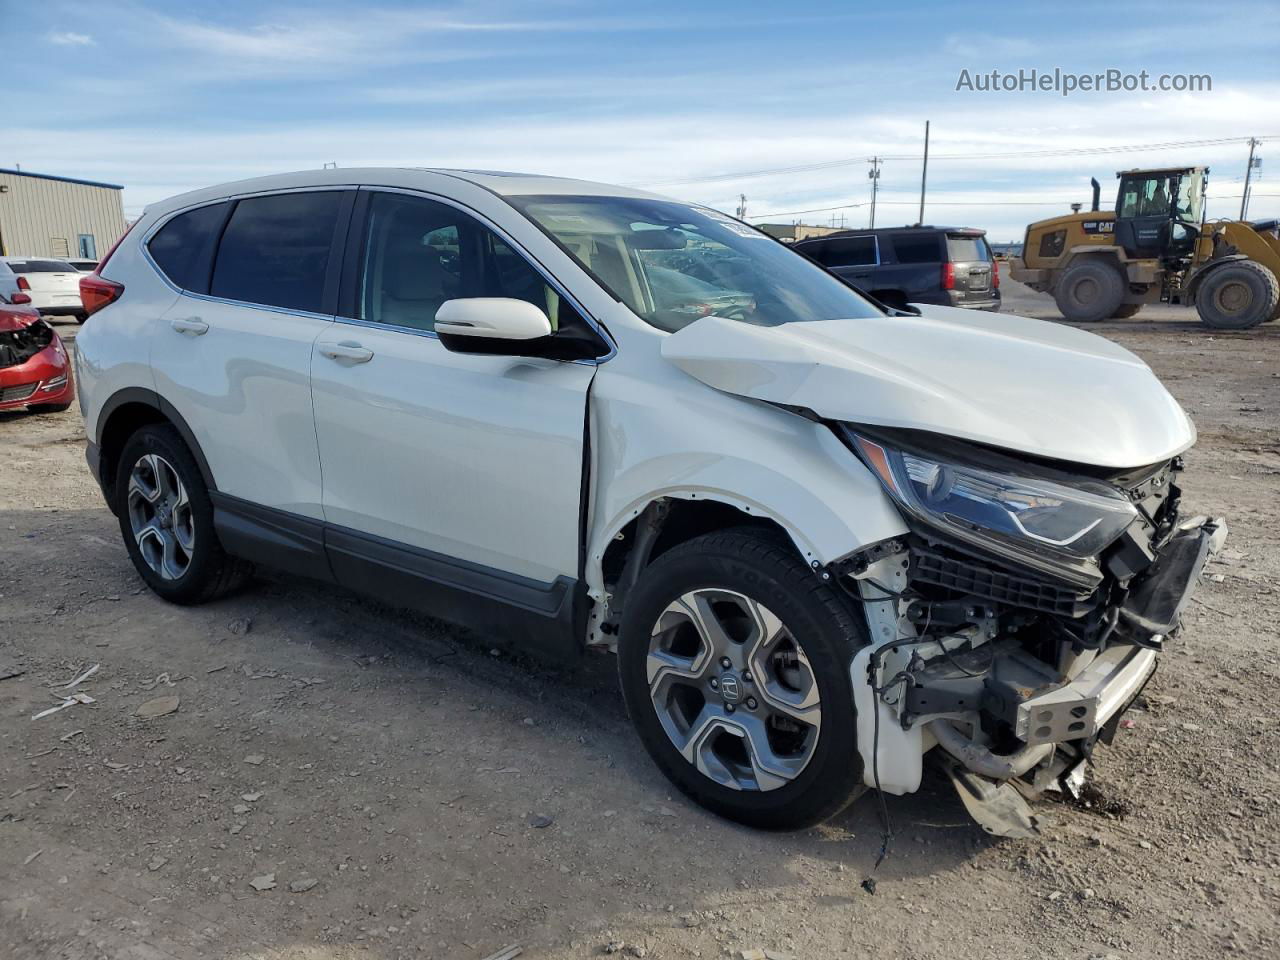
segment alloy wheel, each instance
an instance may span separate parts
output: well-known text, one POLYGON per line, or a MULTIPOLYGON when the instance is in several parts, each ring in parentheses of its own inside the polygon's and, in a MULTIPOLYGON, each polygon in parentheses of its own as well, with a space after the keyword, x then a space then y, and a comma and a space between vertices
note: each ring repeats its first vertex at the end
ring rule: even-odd
POLYGON ((800 643, 770 609, 742 594, 721 589, 700 589, 683 594, 668 605, 652 628, 646 665, 651 701, 666 734, 685 760, 713 781, 731 789, 762 792, 782 788, 799 776, 813 756, 821 726, 821 707, 816 677, 800 643))
POLYGON ((145 454, 135 464, 130 474, 127 492, 127 506, 129 523, 141 556, 149 568, 164 580, 177 580, 186 573, 192 561, 195 547, 195 521, 187 491, 173 465, 157 454, 145 454))

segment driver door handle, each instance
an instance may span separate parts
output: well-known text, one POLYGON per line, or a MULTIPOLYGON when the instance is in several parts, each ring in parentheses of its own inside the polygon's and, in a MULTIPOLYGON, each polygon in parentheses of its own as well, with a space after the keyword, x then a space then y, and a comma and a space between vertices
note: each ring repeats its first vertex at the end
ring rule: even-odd
POLYGON ((328 358, 339 362, 358 363, 368 362, 374 355, 373 351, 354 341, 343 341, 338 343, 321 345, 318 349, 322 355, 328 358))
POLYGON ((192 336, 201 336, 209 330, 209 325, 198 317, 191 317, 189 318, 175 319, 171 321, 171 326, 175 331, 192 336))

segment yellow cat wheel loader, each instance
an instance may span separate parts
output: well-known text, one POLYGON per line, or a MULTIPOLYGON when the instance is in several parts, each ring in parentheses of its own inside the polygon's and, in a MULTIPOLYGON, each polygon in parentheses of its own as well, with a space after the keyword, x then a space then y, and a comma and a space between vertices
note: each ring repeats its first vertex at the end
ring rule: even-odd
POLYGON ((1207 166, 1121 171, 1115 212, 1099 211, 1100 184, 1094 178, 1092 209, 1033 223, 1027 228, 1022 256, 1011 265, 1011 277, 1037 290, 1052 294, 1065 319, 1084 322, 1134 316, 1144 304, 1162 302, 1195 306, 1202 323, 1214 329, 1242 330, 1280 316, 1280 236, 1277 222, 1204 221, 1204 203, 1209 171, 1207 166))

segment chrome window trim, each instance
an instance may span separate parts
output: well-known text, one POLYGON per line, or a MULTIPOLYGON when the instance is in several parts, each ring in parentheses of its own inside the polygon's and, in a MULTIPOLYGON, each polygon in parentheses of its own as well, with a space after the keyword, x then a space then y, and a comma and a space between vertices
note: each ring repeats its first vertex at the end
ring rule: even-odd
POLYGON ((196 293, 182 288, 171 281, 150 254, 149 243, 156 233, 177 216, 201 208, 227 202, 289 193, 349 191, 381 192, 420 197, 442 203, 470 216, 492 231, 528 262, 558 294, 570 303, 604 342, 608 350, 602 357, 580 359, 567 362, 598 365, 607 362, 617 355, 616 343, 599 322, 535 256, 488 217, 459 201, 427 190, 369 184, 343 184, 284 188, 229 195, 198 202, 168 212, 154 222, 140 238, 141 254, 164 284, 174 293, 207 302, 249 307, 292 316, 400 332, 440 340, 437 333, 419 328, 311 312, 196 293))
POLYGON ((190 291, 175 284, 158 265, 150 253, 149 244, 155 234, 177 216, 205 207, 233 201, 292 193, 313 192, 345 192, 357 189, 357 185, 345 184, 286 188, 229 195, 195 203, 169 212, 152 224, 141 237, 140 245, 143 256, 166 286, 175 293, 200 301, 253 308, 286 315, 332 322, 336 319, 335 315, 305 311, 273 305, 213 296, 190 291))
MULTIPOLYGON (((608 351, 600 357, 557 362, 568 362, 598 365, 612 359, 617 353, 616 343, 597 320, 550 270, 524 246, 486 215, 453 198, 434 193, 429 190, 368 184, 357 187, 360 192, 397 194, 426 199, 443 204, 469 216, 494 233, 515 252, 526 260, 552 289, 569 303, 606 345, 608 351)), ((335 322, 404 332, 439 340, 439 336, 433 331, 338 315, 334 317, 335 322)))

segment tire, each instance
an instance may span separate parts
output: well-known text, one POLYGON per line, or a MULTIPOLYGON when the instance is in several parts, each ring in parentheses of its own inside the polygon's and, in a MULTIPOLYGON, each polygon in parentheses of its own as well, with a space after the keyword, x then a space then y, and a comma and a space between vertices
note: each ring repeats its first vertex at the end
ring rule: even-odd
POLYGON ((1095 322, 1111 318, 1121 306, 1125 293, 1125 281, 1116 267, 1091 256, 1067 268, 1055 290, 1055 300, 1060 311, 1065 319, 1076 322, 1095 322))
POLYGON ((747 529, 710 533, 673 548, 649 565, 624 607, 618 653, 620 681, 628 712, 647 751, 660 769, 683 793, 718 815, 752 826, 769 829, 798 829, 814 825, 838 813, 858 794, 862 779, 849 667, 854 651, 868 641, 861 617, 838 589, 809 569, 786 540, 747 529), (724 670, 718 657, 710 655, 701 681, 663 665, 674 662, 697 663, 707 645, 682 600, 698 596, 735 628, 737 639, 727 640, 734 669, 724 670), (753 657, 751 642, 758 634, 741 615, 752 604, 786 630, 753 657), (772 772, 752 762, 748 744, 761 744, 772 772), (721 724, 748 724, 757 737, 730 734, 721 724), (816 691, 818 715, 794 709, 807 706, 816 691), (788 711, 777 711, 772 704, 785 697, 794 702, 788 711), (659 658, 650 685, 651 642, 659 658), (738 699, 728 695, 731 675, 738 699), (688 744, 684 753, 676 745, 677 736, 688 744), (813 723, 791 719, 803 715, 813 723))
POLYGON ((56 413, 64 412, 70 409, 72 405, 71 403, 65 403, 61 404, 34 404, 27 407, 28 411, 35 414, 56 413))
POLYGON ((213 527, 213 509, 207 487, 193 456, 175 428, 165 423, 141 427, 123 446, 116 474, 116 512, 124 542, 135 568, 153 592, 169 602, 186 605, 207 602, 224 595, 246 582, 253 566, 224 552, 213 527), (131 490, 131 479, 138 478, 138 491, 131 490), (150 531, 135 535, 135 524, 150 531), (154 502, 143 494, 155 492, 154 502))
POLYGON ((1276 276, 1266 267, 1253 261, 1239 261, 1212 270, 1201 284, 1196 294, 1196 308, 1202 323, 1211 329, 1232 330, 1248 329, 1271 319, 1277 313, 1280 289, 1276 276))
POLYGON ((1135 316, 1141 311, 1143 304, 1139 303, 1133 304, 1123 304, 1113 312, 1111 319, 1126 319, 1135 316))

